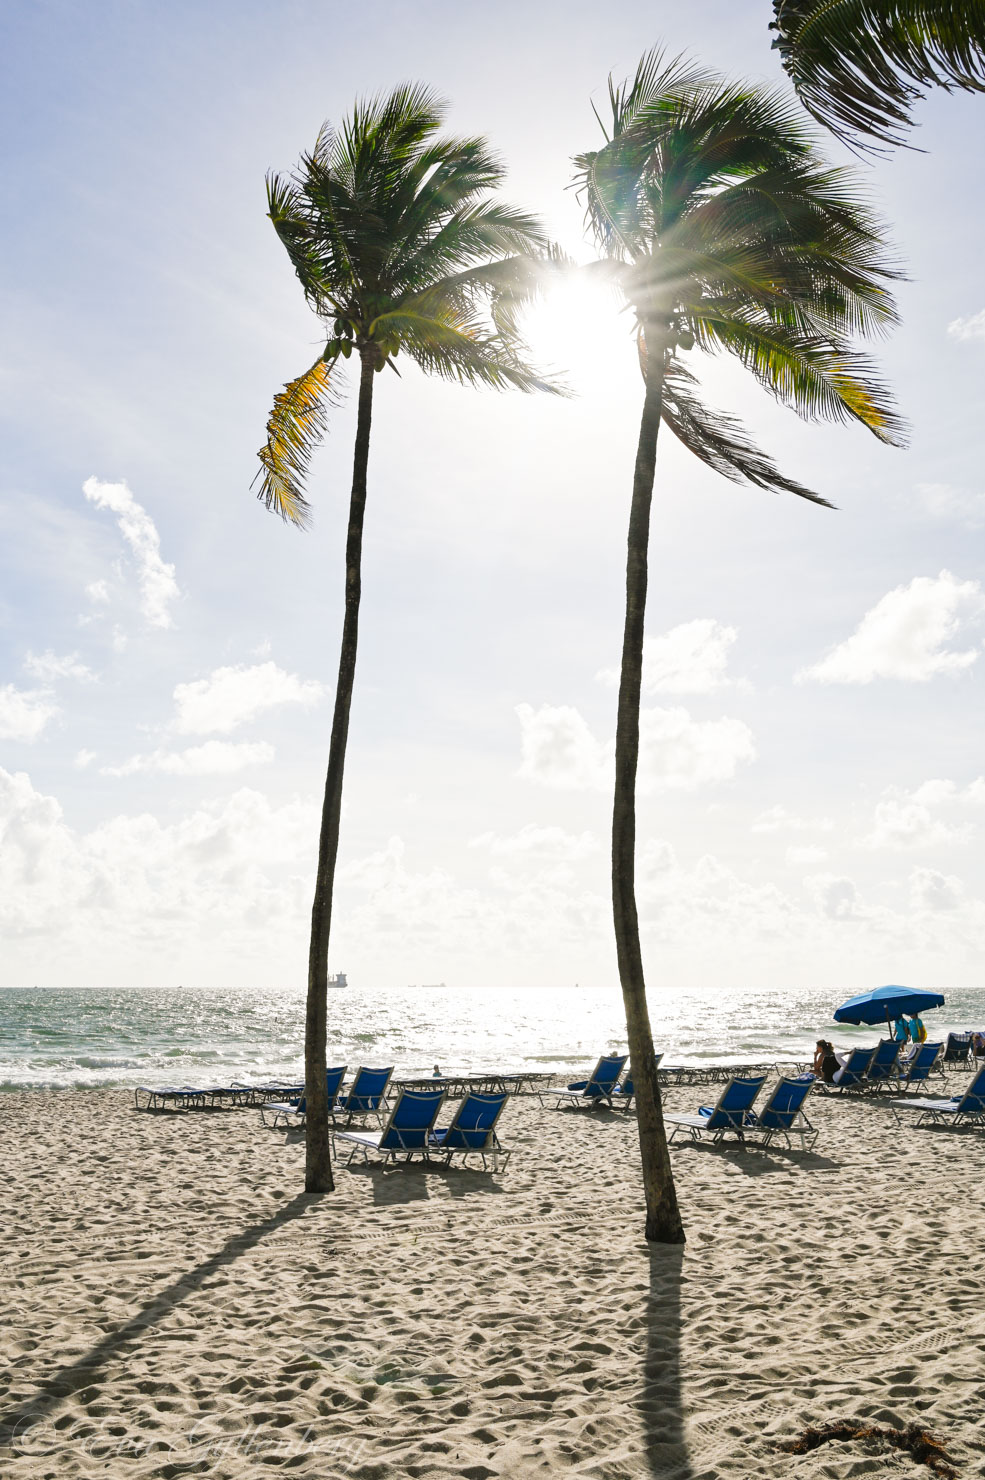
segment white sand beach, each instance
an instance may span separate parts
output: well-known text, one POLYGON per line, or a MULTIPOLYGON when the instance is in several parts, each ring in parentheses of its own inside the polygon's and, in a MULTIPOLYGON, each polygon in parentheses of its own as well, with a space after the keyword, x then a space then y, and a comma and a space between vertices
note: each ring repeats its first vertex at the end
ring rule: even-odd
MULTIPOLYGON (((985 1133, 898 1129, 883 1105, 813 1097, 808 1108, 821 1133, 815 1152, 676 1146, 672 1155, 689 1237, 684 1252, 644 1244, 635 1121, 611 1112, 552 1112, 528 1097, 508 1104, 501 1133, 515 1154, 501 1177, 470 1169, 339 1170, 335 1196, 301 1194, 303 1148, 296 1132, 263 1130, 257 1110, 144 1114, 124 1091, 14 1092, 0 1096, 4 1148, 2 1474, 7 1479, 206 1476, 229 1480, 284 1472, 316 1480, 563 1475, 608 1480, 931 1474, 908 1454, 874 1455, 855 1441, 792 1456, 776 1448, 807 1425, 848 1417, 933 1429, 970 1474, 981 1473, 985 1247, 980 1233, 985 1133)), ((710 1091, 677 1088, 670 1109, 692 1110, 710 1091)))

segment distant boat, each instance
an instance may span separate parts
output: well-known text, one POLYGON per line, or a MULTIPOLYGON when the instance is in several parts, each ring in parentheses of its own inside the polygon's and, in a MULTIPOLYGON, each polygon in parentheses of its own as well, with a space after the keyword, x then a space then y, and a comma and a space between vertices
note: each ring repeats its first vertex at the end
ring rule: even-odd
POLYGON ((339 972, 334 975, 328 977, 327 986, 330 988, 347 988, 347 977, 345 972, 339 972))

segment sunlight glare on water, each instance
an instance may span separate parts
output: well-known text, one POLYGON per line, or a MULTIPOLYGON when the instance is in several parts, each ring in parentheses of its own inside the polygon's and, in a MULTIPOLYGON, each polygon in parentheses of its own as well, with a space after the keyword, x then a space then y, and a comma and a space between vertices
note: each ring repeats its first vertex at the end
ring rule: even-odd
MULTIPOLYGON (((303 1065, 304 991, 176 988, 171 990, 0 990, 0 1084, 1 1088, 129 1086, 301 1077, 303 1065)), ((429 1074, 436 1063, 446 1072, 536 1069, 559 1072, 586 1067, 603 1051, 625 1049, 625 1028, 619 989, 556 988, 473 991, 443 986, 370 991, 353 986, 329 992, 329 1062, 396 1066, 398 1073, 429 1074)), ((866 985, 850 985, 843 990, 754 990, 650 991, 654 1041, 670 1063, 808 1059, 819 1034, 845 1045, 873 1040, 875 1030, 840 1027, 831 1020, 834 1006, 866 985)), ((925 1018, 931 1036, 985 1024, 985 991, 943 989, 948 1005, 925 1018)))

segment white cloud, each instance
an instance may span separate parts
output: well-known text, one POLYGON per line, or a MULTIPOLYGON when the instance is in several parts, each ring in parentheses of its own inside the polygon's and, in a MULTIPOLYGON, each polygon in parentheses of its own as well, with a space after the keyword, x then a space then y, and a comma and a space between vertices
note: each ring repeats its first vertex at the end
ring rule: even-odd
POLYGON ((96 757, 97 752, 83 748, 78 751, 74 760, 74 764, 77 769, 86 769, 96 757))
POLYGON ((49 648, 43 653, 39 655, 29 651, 24 661, 24 669, 36 678, 48 683, 58 678, 73 678, 80 681, 95 681, 96 675, 81 661, 77 652, 59 657, 49 648))
POLYGON ((572 707, 543 705, 536 711, 527 703, 515 706, 521 727, 521 762, 518 774, 521 778, 562 790, 608 789, 611 785, 614 745, 597 742, 580 712, 572 707))
POLYGON ((486 848, 494 856, 531 856, 568 861, 583 859, 597 852, 600 844, 594 834, 588 831, 576 835, 556 826, 541 827, 529 823, 512 836, 501 836, 489 831, 470 840, 469 848, 486 848))
POLYGON ((135 755, 118 767, 101 767, 101 774, 117 777, 126 776, 141 772, 154 772, 180 776, 196 776, 233 773, 248 767, 270 763, 274 758, 274 748, 267 743, 241 744, 209 740, 203 745, 173 752, 160 749, 149 754, 135 755))
POLYGON ((281 669, 273 661, 253 666, 240 665, 215 669, 208 678, 177 685, 173 693, 177 712, 174 728, 179 733, 227 733, 266 710, 281 704, 296 703, 309 708, 323 697, 325 690, 322 684, 313 680, 304 680, 281 669))
POLYGON ((792 845, 787 848, 785 856, 786 863, 790 866, 801 866, 812 865, 822 862, 827 859, 828 853, 826 849, 813 845, 792 845))
MULTIPOLYGON (((83 485, 84 497, 99 508, 108 509, 117 516, 118 525, 135 558, 141 594, 141 610, 151 625, 167 629, 173 625, 169 607, 180 594, 173 565, 165 563, 161 558, 159 534, 151 517, 137 501, 125 483, 108 483, 91 476, 83 485)), ((98 582, 87 588, 91 600, 102 601, 106 599, 103 590, 94 595, 105 583, 98 582)))
POLYGON ((59 712, 48 690, 18 690, 12 683, 0 687, 0 739, 23 741, 33 741, 40 735, 49 721, 59 712))
POLYGON ((819 831, 830 832, 834 826, 832 819, 824 817, 818 818, 805 818, 789 813, 782 806, 776 805, 758 816, 750 827, 753 833, 766 833, 780 831, 819 831))
POLYGON ((918 913, 948 913, 958 910, 965 900, 965 891, 960 881, 954 876, 947 876, 931 869, 919 868, 914 870, 909 879, 909 901, 911 909, 918 913))
POLYGON ((851 878, 829 874, 820 874, 805 880, 805 884, 815 903, 818 912, 829 920, 843 922, 861 922, 871 914, 863 905, 857 886, 851 878))
POLYGON ((920 483, 916 487, 928 511, 934 516, 959 522, 972 530, 985 526, 985 492, 973 492, 941 483, 920 483))
MULTIPOLYGON (((740 764, 754 760, 756 754, 751 730, 740 720, 724 717, 716 721, 695 721, 685 708, 643 709, 640 716, 640 749, 637 788, 641 796, 658 790, 687 789, 732 778, 740 764)), ((578 711, 568 706, 543 705, 537 710, 524 703, 515 708, 521 724, 521 764, 517 774, 522 778, 561 790, 609 790, 613 784, 614 742, 598 742, 578 711)))
POLYGON ((931 779, 911 792, 894 787, 888 788, 876 806, 872 830, 857 840, 860 846, 871 849, 927 847, 966 842, 971 834, 971 829, 963 814, 966 806, 979 804, 985 800, 985 778, 979 778, 962 791, 951 780, 931 779), (962 805, 962 819, 956 823, 946 822, 934 813, 936 809, 957 804, 962 805))
POLYGON ((958 581, 947 570, 935 579, 920 576, 886 594, 864 617, 853 635, 830 652, 823 660, 797 674, 797 682, 863 684, 881 677, 923 682, 937 674, 959 672, 971 666, 978 656, 976 648, 957 651, 944 646, 958 631, 980 618, 985 610, 985 594, 977 581, 958 581))
MULTIPOLYGON (((645 639, 643 662, 643 690, 648 693, 707 694, 728 686, 748 688, 746 681, 729 679, 726 673, 730 649, 738 637, 736 630, 706 617, 679 625, 662 635, 645 639)), ((607 669, 599 672, 598 679, 611 687, 618 686, 619 670, 607 669)))
POLYGON ((278 807, 253 790, 242 789, 222 801, 210 803, 166 826, 147 813, 112 818, 86 834, 68 827, 57 799, 35 792, 28 775, 0 772, 0 937, 29 937, 31 954, 40 949, 39 939, 58 942, 59 957, 69 963, 80 954, 95 962, 103 951, 115 959, 131 959, 138 979, 153 981, 157 962, 167 954, 182 956, 181 941, 197 941, 196 950, 222 936, 224 953, 236 950, 242 958, 267 949, 268 935, 275 921, 280 956, 296 942, 302 975, 318 814, 316 802, 295 798, 278 807))
POLYGON ((959 317, 950 322, 947 327, 947 333, 950 337, 963 341, 978 339, 985 339, 985 309, 975 314, 964 318, 959 317))
POLYGON ((98 580, 86 585, 85 594, 94 605, 107 604, 111 598, 107 580, 98 580))

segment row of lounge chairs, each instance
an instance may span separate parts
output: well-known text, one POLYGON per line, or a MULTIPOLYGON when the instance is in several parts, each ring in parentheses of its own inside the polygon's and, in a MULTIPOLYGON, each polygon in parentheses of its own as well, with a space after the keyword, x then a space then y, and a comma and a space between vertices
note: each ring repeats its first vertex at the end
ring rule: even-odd
MULTIPOLYGON (((189 1086, 140 1086, 135 1089, 135 1109, 207 1108, 223 1104, 257 1106, 296 1102, 304 1096, 304 1083, 288 1082, 245 1083, 234 1081, 228 1085, 189 1086)), ((555 1078, 551 1073, 535 1072, 440 1075, 421 1077, 392 1077, 392 1069, 382 1104, 386 1107, 386 1096, 400 1089, 422 1089, 443 1088, 447 1099, 459 1099, 470 1093, 490 1094, 495 1093, 519 1094, 534 1093, 555 1078)))
POLYGON ((926 1080, 935 1072, 943 1074, 942 1059, 943 1043, 926 1042, 916 1045, 911 1053, 905 1057, 900 1053, 904 1045, 892 1039, 883 1039, 874 1047, 855 1049, 848 1055, 836 1082, 829 1084, 818 1080, 819 1087, 825 1094, 843 1094, 847 1092, 880 1092, 888 1090, 902 1091, 926 1080))
MULTIPOLYGON (((808 1074, 795 1079, 781 1078, 774 1087, 766 1104, 758 1111, 753 1108, 765 1081, 764 1077, 735 1078, 726 1086, 715 1106, 701 1108, 696 1115, 664 1114, 665 1125, 672 1126, 670 1141, 683 1131, 695 1140, 708 1136, 717 1144, 730 1132, 743 1142, 749 1136, 760 1137, 764 1145, 780 1134, 789 1146, 792 1136, 799 1137, 803 1149, 812 1149, 818 1134, 804 1113, 804 1104, 817 1082, 808 1074)), ((985 1125, 985 1070, 983 1066, 962 1094, 946 1098, 932 1099, 913 1095, 884 1100, 899 1125, 904 1124, 905 1117, 916 1114, 916 1126, 985 1125)))

